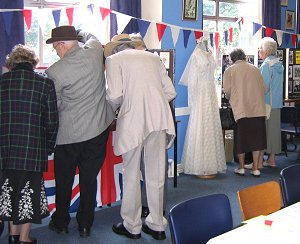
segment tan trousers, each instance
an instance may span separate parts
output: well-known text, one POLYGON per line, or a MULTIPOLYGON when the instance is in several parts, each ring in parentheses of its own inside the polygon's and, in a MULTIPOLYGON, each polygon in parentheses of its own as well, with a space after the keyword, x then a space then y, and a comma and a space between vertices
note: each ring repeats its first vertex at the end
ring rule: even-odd
POLYGON ((125 228, 132 234, 140 234, 142 225, 141 214, 141 175, 140 171, 141 153, 144 149, 144 155, 145 173, 147 197, 148 205, 150 212, 145 221, 149 228, 156 231, 164 231, 168 222, 163 216, 163 202, 164 194, 166 154, 166 131, 160 131, 158 132, 152 132, 143 142, 143 143, 134 149, 122 155, 123 159, 123 196, 121 210, 121 214, 125 228))

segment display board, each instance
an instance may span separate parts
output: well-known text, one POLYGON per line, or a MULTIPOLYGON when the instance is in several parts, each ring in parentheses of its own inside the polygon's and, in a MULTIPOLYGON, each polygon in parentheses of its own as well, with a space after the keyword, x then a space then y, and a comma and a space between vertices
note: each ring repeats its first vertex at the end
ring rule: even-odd
POLYGON ((289 99, 300 98, 300 49, 294 49, 290 48, 285 50, 288 57, 286 61, 287 71, 285 77, 287 80, 288 97, 289 99))

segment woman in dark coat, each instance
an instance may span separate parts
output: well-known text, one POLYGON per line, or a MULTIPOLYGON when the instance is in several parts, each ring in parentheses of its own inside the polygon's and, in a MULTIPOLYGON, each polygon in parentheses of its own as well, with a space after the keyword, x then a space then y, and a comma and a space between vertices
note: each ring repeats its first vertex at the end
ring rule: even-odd
POLYGON ((42 172, 47 171, 48 157, 54 149, 58 127, 58 120, 57 103, 55 89, 53 81, 34 72, 38 59, 33 50, 23 45, 16 45, 6 59, 6 65, 10 72, 0 75, 0 168, 2 172, 2 178, 0 182, 0 219, 3 221, 10 221, 10 233, 8 243, 36 243, 36 239, 30 238, 29 235, 32 223, 38 224, 41 223, 41 219, 49 215, 42 172))

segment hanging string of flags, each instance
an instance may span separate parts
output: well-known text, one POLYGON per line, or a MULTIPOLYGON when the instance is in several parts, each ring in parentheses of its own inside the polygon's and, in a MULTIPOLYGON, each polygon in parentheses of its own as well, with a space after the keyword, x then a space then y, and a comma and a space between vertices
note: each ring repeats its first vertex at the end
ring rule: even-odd
MULTIPOLYGON (((142 37, 144 38, 151 24, 155 24, 156 26, 158 40, 161 41, 164 35, 166 28, 170 28, 174 47, 176 46, 180 32, 182 31, 184 46, 186 48, 191 34, 193 31, 196 41, 202 36, 208 36, 210 39, 211 46, 218 49, 220 36, 220 32, 212 32, 214 33, 199 29, 185 28, 169 24, 156 22, 138 18, 105 8, 100 6, 99 9, 103 21, 110 15, 112 14, 116 16, 118 27, 118 33, 121 33, 132 19, 136 19, 138 24, 139 31, 142 37)), ((253 28, 252 37, 261 29, 265 29, 265 36, 270 37, 275 32, 277 40, 279 46, 283 45, 288 47, 291 41, 293 47, 296 47, 297 39, 300 40, 300 34, 297 34, 275 29, 253 22, 253 28)), ((5 27, 7 35, 11 33, 12 12, 18 11, 22 11, 27 28, 30 30, 32 18, 32 9, 0 9, 0 11, 4 16, 5 27)), ((223 31, 222 36, 224 39, 226 46, 233 42, 234 36, 234 29, 238 29, 240 32, 245 19, 241 17, 227 29, 223 31)), ((61 9, 65 9, 69 24, 72 25, 73 21, 74 7, 66 7, 58 9, 49 9, 52 13, 56 27, 59 26, 61 13, 61 9)), ((94 4, 89 4, 88 7, 93 15, 95 7, 94 4)))

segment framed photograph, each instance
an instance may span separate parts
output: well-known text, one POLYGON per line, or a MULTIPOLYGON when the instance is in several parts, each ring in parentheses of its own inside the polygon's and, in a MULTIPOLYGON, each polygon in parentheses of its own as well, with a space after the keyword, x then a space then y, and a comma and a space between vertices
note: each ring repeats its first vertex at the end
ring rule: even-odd
POLYGON ((281 6, 288 6, 288 0, 281 0, 281 6))
POLYGON ((300 93, 300 80, 294 80, 293 92, 296 93, 300 93))
POLYGON ((285 19, 285 29, 290 30, 294 30, 295 28, 295 13, 294 11, 286 10, 285 19))
POLYGON ((293 64, 293 51, 290 50, 289 53, 289 64, 293 64))
POLYGON ((288 72, 288 76, 289 78, 293 78, 293 66, 290 65, 289 68, 288 72))
POLYGON ((182 19, 185 20, 191 20, 196 21, 198 18, 198 0, 182 0, 182 19))
POLYGON ((281 49, 279 50, 278 48, 276 55, 280 60, 281 62, 283 59, 283 50, 281 49))
POLYGON ((293 65, 293 79, 296 80, 300 80, 300 65, 293 65))
POLYGON ((160 57, 163 63, 164 64, 166 69, 169 69, 170 67, 170 52, 165 52, 161 51, 159 54, 160 57))

